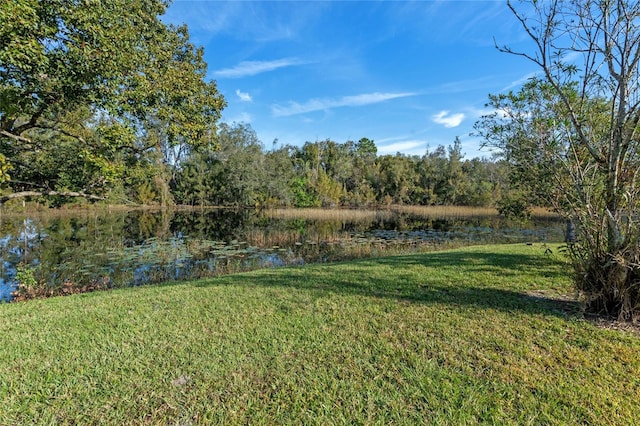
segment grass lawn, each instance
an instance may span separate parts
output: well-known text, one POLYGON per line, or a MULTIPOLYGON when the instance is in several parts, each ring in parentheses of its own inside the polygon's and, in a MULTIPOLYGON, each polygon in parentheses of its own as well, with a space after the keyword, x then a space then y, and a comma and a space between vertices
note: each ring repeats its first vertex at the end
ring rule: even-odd
POLYGON ((640 413, 640 334, 601 328, 581 318, 576 304, 565 298, 572 295, 569 267, 558 254, 545 254, 543 245, 503 245, 466 248, 450 251, 251 272, 186 283, 123 289, 20 303, 0 305, 0 424, 384 424, 633 424, 640 413))

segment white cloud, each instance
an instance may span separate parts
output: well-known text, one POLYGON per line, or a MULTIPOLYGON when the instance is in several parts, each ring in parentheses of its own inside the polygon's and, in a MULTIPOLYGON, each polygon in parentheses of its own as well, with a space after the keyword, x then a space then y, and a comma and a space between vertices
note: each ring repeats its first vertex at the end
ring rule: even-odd
POLYGON ((213 75, 217 77, 230 78, 237 78, 256 75, 262 73, 272 71, 281 68, 292 66, 305 64, 305 62, 295 58, 285 58, 271 61, 244 61, 231 68, 222 69, 213 72, 213 75))
POLYGON ((241 92, 238 88, 236 91, 236 95, 238 96, 241 101, 246 102, 252 102, 252 98, 250 94, 245 92, 241 92))
POLYGON ((436 123, 441 124, 448 128, 453 128, 459 126, 465 118, 465 114, 463 113, 452 114, 450 115, 449 111, 442 111, 432 116, 432 120, 436 123))
POLYGON ((274 116, 287 116, 325 110, 338 107, 353 106, 360 106, 378 103, 393 99, 412 96, 416 93, 384 93, 374 92, 376 93, 363 94, 351 96, 346 96, 336 99, 312 99, 302 104, 291 101, 286 106, 276 105, 272 105, 271 109, 274 116))
POLYGON ((399 152, 411 155, 414 154, 424 154, 428 145, 426 141, 420 140, 408 140, 404 141, 401 141, 378 147, 378 155, 395 154, 399 152))

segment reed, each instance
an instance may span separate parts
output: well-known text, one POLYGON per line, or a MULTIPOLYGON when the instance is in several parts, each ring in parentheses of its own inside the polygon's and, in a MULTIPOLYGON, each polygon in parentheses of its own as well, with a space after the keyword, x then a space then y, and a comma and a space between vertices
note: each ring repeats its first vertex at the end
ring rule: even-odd
POLYGON ((353 209, 347 209, 335 208, 331 209, 325 208, 306 208, 302 209, 290 208, 288 209, 269 209, 264 211, 264 215, 268 217, 280 219, 297 219, 320 220, 360 221, 392 217, 393 213, 389 210, 353 209))
POLYGON ((355 222, 365 220, 392 218, 397 213, 413 215, 428 218, 457 218, 480 217, 494 217, 498 215, 496 208, 480 207, 456 206, 412 206, 396 205, 381 209, 324 209, 320 208, 300 209, 277 209, 267 210, 264 212, 265 216, 280 219, 291 219, 300 218, 312 220, 346 220, 355 222))
POLYGON ((391 209, 397 212, 416 215, 428 218, 458 218, 481 217, 495 217, 498 213, 496 209, 491 207, 452 206, 450 205, 438 205, 434 206, 393 206, 391 209))
MULTIPOLYGON (((499 216, 496 208, 490 207, 455 206, 451 205, 422 206, 412 205, 393 205, 393 206, 377 209, 308 208, 300 209, 295 208, 281 209, 269 209, 264 211, 264 216, 280 219, 334 220, 349 221, 355 222, 376 219, 383 219, 392 218, 395 213, 406 214, 426 218, 489 218, 499 216)), ((560 217, 557 213, 545 207, 532 207, 531 212, 531 218, 547 218, 551 219, 560 217)))
POLYGON ((244 234, 246 241, 253 246, 267 248, 277 246, 291 246, 302 239, 302 232, 297 230, 287 229, 282 229, 272 232, 268 232, 262 229, 253 228, 246 231, 244 234))

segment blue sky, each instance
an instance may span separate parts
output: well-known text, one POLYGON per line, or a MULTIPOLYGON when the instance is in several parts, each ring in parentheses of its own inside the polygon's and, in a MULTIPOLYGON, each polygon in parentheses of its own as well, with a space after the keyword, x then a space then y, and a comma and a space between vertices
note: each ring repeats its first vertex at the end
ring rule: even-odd
POLYGON ((527 39, 504 1, 321 1, 176 1, 166 11, 165 22, 188 25, 193 43, 204 47, 209 79, 215 79, 229 106, 223 112, 223 122, 249 122, 268 150, 277 138, 277 146, 288 144, 300 146, 306 142, 330 139, 341 143, 366 137, 375 140, 379 154, 422 154, 441 145, 449 145, 459 136, 466 158, 490 156, 489 151, 478 151, 480 140, 470 135, 474 123, 486 110, 487 95, 515 88, 536 71, 535 66, 522 58, 498 52, 493 41, 518 49, 527 49, 527 39))

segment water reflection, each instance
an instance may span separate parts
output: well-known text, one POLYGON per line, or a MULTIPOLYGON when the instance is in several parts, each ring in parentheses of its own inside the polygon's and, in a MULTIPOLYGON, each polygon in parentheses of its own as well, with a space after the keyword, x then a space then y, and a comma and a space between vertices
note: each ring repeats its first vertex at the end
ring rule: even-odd
POLYGON ((395 252, 417 252, 446 246, 484 243, 562 241, 562 223, 556 220, 547 220, 513 223, 497 217, 469 218, 456 217, 436 218, 387 211, 353 219, 330 220, 297 218, 279 219, 268 214, 247 210, 212 210, 190 211, 143 211, 42 215, 23 217, 3 215, 0 219, 0 297, 8 301, 16 287, 16 272, 19 265, 31 273, 42 294, 63 294, 94 289, 127 286, 204 277, 243 270, 346 259, 395 252))

